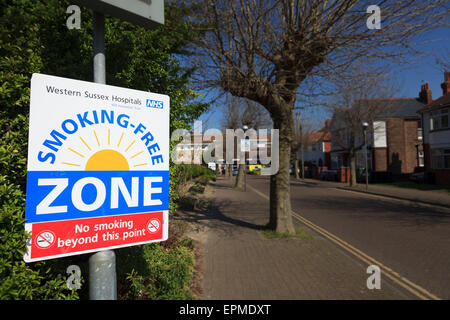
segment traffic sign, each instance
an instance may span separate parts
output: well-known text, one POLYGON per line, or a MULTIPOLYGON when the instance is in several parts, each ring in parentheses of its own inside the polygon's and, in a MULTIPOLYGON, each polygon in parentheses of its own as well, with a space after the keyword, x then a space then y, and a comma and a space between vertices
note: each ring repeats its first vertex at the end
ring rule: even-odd
POLYGON ((165 240, 168 236, 169 122, 169 97, 164 95, 34 73, 31 82, 30 122, 27 175, 26 230, 31 233, 31 241, 27 242, 28 250, 23 259, 28 262, 165 240))
POLYGON ((164 24, 164 0, 126 0, 128 1, 120 0, 74 0, 71 2, 86 6, 100 13, 107 14, 146 28, 151 29, 164 24))

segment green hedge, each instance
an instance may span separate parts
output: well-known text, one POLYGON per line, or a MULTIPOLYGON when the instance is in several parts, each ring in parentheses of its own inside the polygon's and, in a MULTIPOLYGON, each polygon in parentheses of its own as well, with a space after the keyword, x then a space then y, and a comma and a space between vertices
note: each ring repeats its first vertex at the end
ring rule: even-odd
POLYGON ((125 299, 179 300, 182 299, 190 299, 194 298, 190 292, 190 285, 193 273, 194 263, 194 255, 190 247, 181 242, 170 248, 166 248, 159 244, 153 244, 142 246, 142 256, 145 262, 139 271, 133 268, 131 272, 127 275, 124 295, 120 298, 125 299))
MULTIPOLYGON (((22 261, 28 236, 24 230, 25 214, 28 119, 31 75, 35 72, 88 81, 92 80, 92 11, 82 8, 82 25, 80 30, 68 30, 66 26, 66 10, 71 2, 64 0, 0 0, 0 217, 0 299, 77 299, 87 297, 86 286, 76 292, 68 290, 66 268, 74 263, 82 267, 82 283, 86 283, 88 255, 83 255, 27 264, 22 261)), ((189 125, 207 109, 208 105, 191 102, 198 95, 188 88, 188 80, 193 70, 185 70, 173 55, 193 36, 191 30, 168 4, 166 8, 166 27, 150 31, 107 17, 105 24, 107 71, 108 84, 140 90, 166 93, 171 97, 170 131, 179 128, 189 129, 189 125)), ((159 273, 162 283, 175 283, 164 278, 187 279, 182 274, 189 273, 191 262, 187 263, 186 247, 169 248, 163 244, 149 246, 142 249, 117 250, 118 270, 118 280, 122 282, 133 269, 138 273, 137 261, 148 263, 159 259, 173 263, 174 274, 163 275, 163 270, 159 273), (122 263, 126 256, 130 265, 122 263), (186 270, 181 271, 174 265, 186 270)), ((180 169, 170 166, 170 213, 175 209, 177 175, 180 169)), ((175 296, 168 285, 163 285, 152 298, 175 296)), ((140 276, 144 277, 147 271, 143 268, 140 276)))
POLYGON ((177 166, 178 172, 178 176, 177 177, 179 180, 184 182, 201 177, 205 177, 206 179, 210 179, 215 180, 216 178, 216 172, 210 169, 204 165, 186 164, 181 164, 177 166))

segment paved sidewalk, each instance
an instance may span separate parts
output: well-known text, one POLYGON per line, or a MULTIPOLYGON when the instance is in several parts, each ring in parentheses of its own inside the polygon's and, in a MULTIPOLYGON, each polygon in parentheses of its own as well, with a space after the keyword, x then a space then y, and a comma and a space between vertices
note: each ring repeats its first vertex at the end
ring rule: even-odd
POLYGON ((257 300, 274 299, 407 299, 411 297, 382 278, 380 290, 369 290, 366 286, 368 275, 366 271, 367 266, 304 225, 296 225, 312 237, 309 239, 267 239, 260 233, 260 228, 268 222, 269 202, 249 189, 245 192, 233 190, 231 181, 219 178, 216 183, 213 206, 209 213, 200 214, 196 219, 198 224, 203 225, 200 232, 205 233, 203 246, 203 294, 200 299, 253 299, 257 300))
POLYGON ((395 186, 388 186, 373 184, 369 184, 368 191, 365 190, 365 184, 359 184, 354 188, 350 188, 347 183, 336 182, 313 179, 304 179, 304 182, 301 180, 290 179, 292 183, 304 183, 318 185, 322 185, 326 187, 331 187, 365 193, 389 197, 397 199, 406 200, 425 203, 426 204, 442 206, 450 208, 450 195, 443 192, 432 191, 428 190, 421 190, 397 187, 395 186))

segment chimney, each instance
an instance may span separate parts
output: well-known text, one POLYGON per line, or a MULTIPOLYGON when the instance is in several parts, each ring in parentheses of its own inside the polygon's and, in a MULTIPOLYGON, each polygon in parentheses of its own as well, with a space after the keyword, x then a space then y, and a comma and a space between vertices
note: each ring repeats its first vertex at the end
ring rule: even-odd
POLYGON ((447 69, 444 74, 444 81, 441 85, 441 87, 443 90, 443 94, 444 96, 450 93, 450 73, 447 69))
POLYGON ((432 102, 432 92, 429 88, 429 84, 427 83, 423 85, 421 85, 421 90, 419 94, 419 98, 426 104, 428 104, 432 102))
POLYGON ((325 122, 325 128, 329 128, 330 127, 331 119, 327 119, 325 122))

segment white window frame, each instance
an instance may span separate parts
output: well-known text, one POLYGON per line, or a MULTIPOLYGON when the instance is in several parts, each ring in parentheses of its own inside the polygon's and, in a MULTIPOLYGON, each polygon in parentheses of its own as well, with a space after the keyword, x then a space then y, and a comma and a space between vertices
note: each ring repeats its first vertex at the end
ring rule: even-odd
POLYGON ((449 108, 445 108, 443 109, 435 110, 430 113, 430 131, 442 129, 450 129, 450 115, 449 108), (446 126, 443 126, 443 120, 445 116, 447 118, 447 122, 446 126))
POLYGON ((433 169, 439 169, 437 170, 444 169, 450 169, 450 147, 448 148, 439 148, 431 149, 431 164, 433 169))

